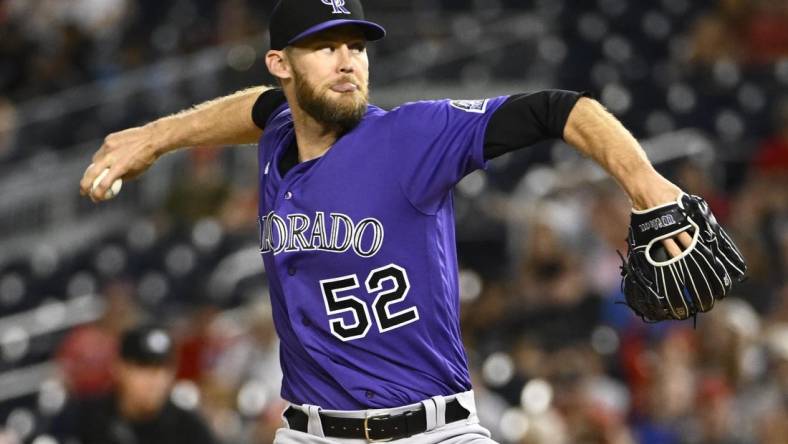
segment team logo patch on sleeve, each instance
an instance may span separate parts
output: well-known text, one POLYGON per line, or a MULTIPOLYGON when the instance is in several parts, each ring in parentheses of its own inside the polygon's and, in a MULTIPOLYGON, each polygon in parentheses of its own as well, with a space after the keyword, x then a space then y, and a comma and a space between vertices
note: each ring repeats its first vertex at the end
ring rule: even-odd
POLYGON ((485 99, 481 100, 454 100, 450 102, 452 107, 468 112, 481 114, 485 113, 489 99, 485 99))

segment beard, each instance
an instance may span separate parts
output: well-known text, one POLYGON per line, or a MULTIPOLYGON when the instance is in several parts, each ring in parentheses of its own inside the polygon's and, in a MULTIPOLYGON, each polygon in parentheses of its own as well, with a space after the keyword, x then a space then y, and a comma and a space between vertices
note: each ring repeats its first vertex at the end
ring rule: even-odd
POLYGON ((359 85, 358 94, 342 94, 343 97, 338 100, 333 100, 329 97, 328 88, 321 94, 318 89, 309 83, 301 72, 294 70, 293 75, 297 100, 302 109, 313 118, 319 122, 340 128, 341 132, 348 132, 359 124, 367 111, 368 101, 368 91, 365 86, 359 85))

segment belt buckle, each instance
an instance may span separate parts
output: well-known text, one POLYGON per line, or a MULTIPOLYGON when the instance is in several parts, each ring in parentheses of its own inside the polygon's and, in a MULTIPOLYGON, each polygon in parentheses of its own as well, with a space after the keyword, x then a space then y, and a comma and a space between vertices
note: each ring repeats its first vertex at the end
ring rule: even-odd
POLYGON ((369 436, 370 429, 369 426, 369 420, 377 420, 386 419, 390 418, 390 415, 380 415, 378 416, 369 416, 364 418, 363 426, 364 430, 364 436, 367 442, 370 443, 381 442, 385 442, 392 441, 393 438, 379 439, 374 439, 369 436))

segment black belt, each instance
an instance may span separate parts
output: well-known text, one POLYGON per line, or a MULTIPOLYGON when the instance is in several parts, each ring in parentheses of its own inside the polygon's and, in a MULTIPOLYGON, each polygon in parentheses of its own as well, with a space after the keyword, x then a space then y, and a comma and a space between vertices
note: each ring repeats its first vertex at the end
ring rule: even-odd
MULTIPOLYGON (((392 415, 373 416, 366 418, 344 418, 329 416, 323 413, 319 413, 324 435, 330 437, 352 439, 365 439, 369 442, 386 441, 409 437, 427 431, 426 410, 422 408, 418 410, 408 411, 400 414, 392 415)), ((284 414, 291 429, 307 433, 308 419, 308 414, 290 406, 284 414)), ((466 409, 456 399, 446 403, 445 424, 469 418, 470 412, 466 409)))

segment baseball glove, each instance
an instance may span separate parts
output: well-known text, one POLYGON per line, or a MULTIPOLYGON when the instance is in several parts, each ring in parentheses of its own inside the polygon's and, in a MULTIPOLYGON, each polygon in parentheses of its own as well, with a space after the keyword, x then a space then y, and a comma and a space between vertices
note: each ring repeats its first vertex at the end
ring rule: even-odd
POLYGON ((657 322, 665 320, 684 320, 711 309, 716 300, 724 298, 730 290, 734 281, 742 282, 746 271, 746 265, 743 257, 729 236, 718 224, 707 203, 701 197, 682 194, 676 202, 641 211, 633 210, 629 231, 627 260, 622 255, 622 289, 628 306, 646 322, 657 322), (691 244, 678 256, 671 258, 660 241, 676 235, 685 230, 692 238, 691 244))

